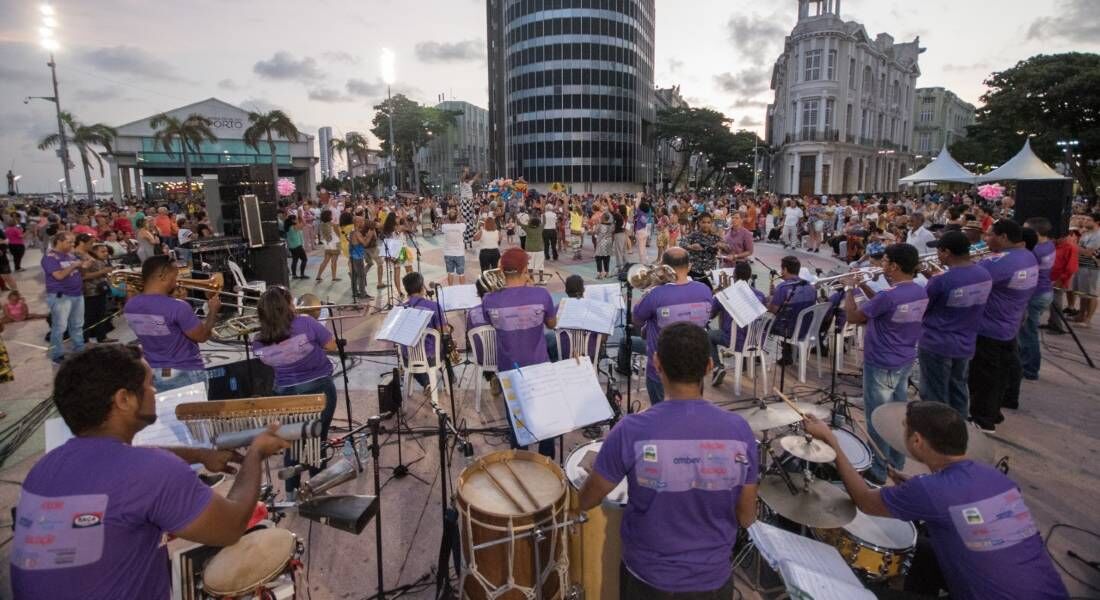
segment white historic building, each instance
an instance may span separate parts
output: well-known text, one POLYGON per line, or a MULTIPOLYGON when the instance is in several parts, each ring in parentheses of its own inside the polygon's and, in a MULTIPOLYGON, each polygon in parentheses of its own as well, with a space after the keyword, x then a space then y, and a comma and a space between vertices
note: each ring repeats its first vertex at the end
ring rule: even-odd
POLYGON ((872 39, 861 24, 840 18, 840 0, 798 0, 798 22, 785 41, 784 51, 775 64, 770 84, 776 95, 768 108, 766 140, 772 149, 770 177, 772 191, 781 194, 841 194, 891 192, 898 189, 897 180, 913 171, 912 135, 913 102, 919 70, 920 39, 905 43, 895 43, 893 37, 882 32, 872 39))

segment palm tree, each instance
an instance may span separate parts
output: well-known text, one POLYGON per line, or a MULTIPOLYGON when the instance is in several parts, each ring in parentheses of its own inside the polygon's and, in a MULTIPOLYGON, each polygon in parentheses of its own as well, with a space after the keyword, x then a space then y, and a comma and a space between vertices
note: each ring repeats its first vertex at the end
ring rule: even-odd
POLYGON ((159 146, 170 156, 174 155, 173 141, 178 139, 184 163, 188 199, 192 199, 192 174, 190 158, 191 153, 199 153, 200 146, 203 141, 216 142, 217 138, 211 130, 213 123, 209 118, 196 113, 189 114, 183 121, 164 112, 153 117, 150 121, 150 127, 156 131, 153 138, 154 147, 159 146))
MULTIPOLYGON (((87 193, 90 202, 95 202, 95 190, 92 182, 90 157, 96 161, 101 177, 104 173, 103 160, 95 150, 93 146, 102 146, 108 155, 113 152, 111 146, 117 135, 117 130, 102 123, 87 125, 77 122, 70 112, 61 112, 61 119, 68 131, 66 135, 66 142, 77 149, 80 156, 85 177, 87 193)), ((39 150, 44 150, 60 144, 61 139, 59 133, 53 133, 43 138, 38 145, 39 150)))
POLYGON ((273 182, 277 186, 278 178, 278 167, 274 137, 279 136, 291 142, 295 143, 299 141, 299 131, 286 114, 280 110, 273 110, 267 113, 249 112, 248 118, 251 125, 244 131, 243 138, 248 146, 259 152, 259 145, 261 141, 266 140, 270 154, 273 174, 273 182))
POLYGON ((359 133, 350 133, 344 139, 336 138, 330 140, 329 148, 330 154, 334 152, 338 154, 343 154, 350 168, 348 168, 351 184, 351 192, 353 199, 355 196, 355 178, 352 167, 352 157, 357 158, 360 162, 365 164, 368 152, 368 144, 365 138, 359 133))

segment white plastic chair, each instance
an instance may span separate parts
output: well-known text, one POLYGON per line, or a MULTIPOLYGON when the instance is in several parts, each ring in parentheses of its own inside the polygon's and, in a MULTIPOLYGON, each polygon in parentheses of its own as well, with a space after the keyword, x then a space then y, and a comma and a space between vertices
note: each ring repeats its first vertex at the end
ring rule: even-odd
POLYGON ((245 297, 245 292, 254 292, 257 296, 263 294, 266 290, 267 283, 262 280, 249 281, 245 278, 242 270, 238 264, 232 260, 228 260, 227 262, 235 283, 233 290, 236 295, 239 315, 243 313, 245 297))
POLYGON ((480 413, 484 379, 482 373, 498 373, 497 361, 496 330, 492 325, 482 325, 467 332, 469 346, 474 365, 479 369, 474 373, 475 385, 475 410, 480 413), (478 343, 482 349, 480 355, 477 350, 478 343))
POLYGON ((399 361, 403 374, 403 382, 407 400, 411 394, 411 382, 413 374, 427 374, 429 379, 429 389, 433 402, 438 402, 438 387, 435 382, 439 379, 445 388, 448 384, 444 371, 445 367, 441 359, 441 347, 442 343, 439 331, 433 328, 426 328, 419 342, 414 346, 405 346, 396 344, 399 361), (426 350, 426 343, 429 339, 433 340, 433 352, 430 358, 426 350))
MULTIPOLYGON (((844 356, 849 339, 852 339, 854 344, 858 346, 859 330, 859 326, 849 323, 845 323, 836 344, 835 355, 835 364, 838 371, 844 366, 844 356)), ((830 328, 830 343, 832 340, 832 328, 830 328)))
POLYGON ((587 356, 591 358, 594 364, 599 361, 600 351, 605 341, 607 336, 601 333, 578 329, 560 328, 555 330, 555 335, 558 345, 559 361, 576 356, 587 356), (595 350, 594 354, 590 353, 590 349, 595 350))
MULTIPOLYGON (((765 349, 765 342, 770 332, 776 316, 770 312, 764 314, 749 324, 742 349, 738 351, 730 347, 719 346, 719 356, 722 361, 722 367, 726 368, 726 353, 734 359, 734 392, 737 397, 741 392, 742 367, 743 359, 748 358, 748 377, 755 379, 755 361, 759 360, 762 373, 762 381, 767 381, 767 363, 770 358, 765 349)), ((736 330, 732 330, 730 343, 736 345, 736 330)))
POLYGON ((809 350, 811 344, 815 345, 817 352, 817 368, 818 376, 821 377, 821 366, 822 340, 820 334, 821 325, 831 308, 831 303, 825 302, 804 309, 799 313, 796 319, 791 338, 781 336, 781 340, 792 345, 798 354, 799 381, 804 384, 806 380, 806 368, 809 350), (804 329, 803 323, 809 319, 809 328, 804 337, 798 339, 799 332, 804 329))

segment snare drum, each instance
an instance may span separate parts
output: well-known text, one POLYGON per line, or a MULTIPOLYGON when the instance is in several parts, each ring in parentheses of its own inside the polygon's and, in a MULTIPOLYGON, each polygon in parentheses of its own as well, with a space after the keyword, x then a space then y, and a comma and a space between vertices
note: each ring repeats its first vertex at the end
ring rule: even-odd
POLYGON ((238 542, 219 551, 203 568, 203 589, 206 594, 215 598, 232 598, 236 600, 247 600, 274 597, 291 599, 296 597, 295 574, 301 566, 300 557, 303 551, 295 535, 287 530, 270 527, 255 530, 242 536, 238 542))
POLYGON ((568 499, 565 475, 555 463, 544 456, 521 450, 505 450, 486 455, 464 470, 456 482, 457 497, 464 562, 459 585, 463 599, 480 600, 523 600, 535 597, 536 586, 541 587, 543 600, 564 599, 568 585, 568 532, 566 527, 568 499), (541 542, 535 543, 534 535, 538 530, 541 542))
MULTIPOLYGON (((624 508, 627 503, 628 483, 625 478, 604 500, 601 506, 587 511, 587 521, 575 529, 569 540, 570 582, 582 589, 585 600, 617 599, 619 595, 619 566, 621 559, 621 543, 620 528, 624 508)), ((579 505, 579 493, 589 474, 580 464, 588 453, 599 453, 603 441, 593 441, 579 446, 569 455, 565 465, 566 475, 572 487, 570 506, 575 512, 579 505)))
POLYGON ((916 546, 917 530, 912 523, 895 519, 867 515, 857 509, 856 518, 841 529, 811 529, 815 538, 836 548, 844 559, 852 568, 872 581, 880 581, 906 574, 916 546))

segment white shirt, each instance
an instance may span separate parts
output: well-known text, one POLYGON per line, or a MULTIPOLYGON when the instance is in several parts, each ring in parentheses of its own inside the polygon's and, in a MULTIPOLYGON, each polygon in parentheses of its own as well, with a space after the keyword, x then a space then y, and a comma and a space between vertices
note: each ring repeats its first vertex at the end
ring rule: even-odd
POLYGON ((797 226, 803 215, 803 211, 797 207, 788 207, 784 209, 784 226, 797 226))
POLYGON ((482 228, 481 232, 481 236, 479 240, 479 250, 490 249, 498 249, 500 240, 500 230, 494 230, 490 231, 482 228))
POLYGON ((463 237, 466 225, 463 223, 446 223, 442 225, 444 237, 444 243, 443 252, 444 256, 465 256, 463 237))
POLYGON ((557 225, 558 214, 552 210, 546 210, 543 215, 543 229, 556 229, 557 225))
POLYGON ((915 230, 911 230, 907 233, 906 242, 916 248, 919 255, 924 255, 933 251, 927 244, 935 238, 934 234, 922 225, 922 226, 915 230))

